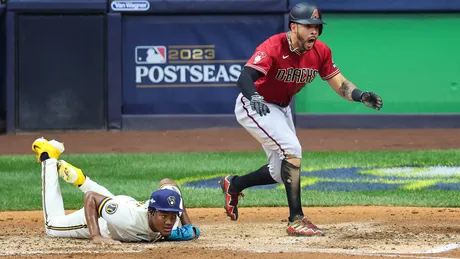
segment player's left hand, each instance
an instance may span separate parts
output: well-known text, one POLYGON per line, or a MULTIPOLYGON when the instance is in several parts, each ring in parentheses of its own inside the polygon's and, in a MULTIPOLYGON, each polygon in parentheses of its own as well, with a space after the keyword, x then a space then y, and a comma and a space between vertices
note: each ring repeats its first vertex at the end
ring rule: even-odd
POLYGON ((368 107, 378 110, 380 110, 383 106, 383 102, 380 96, 372 92, 363 92, 361 96, 361 102, 368 107))

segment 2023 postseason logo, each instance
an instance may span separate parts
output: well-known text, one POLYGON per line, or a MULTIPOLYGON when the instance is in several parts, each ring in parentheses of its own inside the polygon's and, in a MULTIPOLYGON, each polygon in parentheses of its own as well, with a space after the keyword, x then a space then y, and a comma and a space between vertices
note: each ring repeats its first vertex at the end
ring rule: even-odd
POLYGON ((230 87, 235 86, 244 64, 245 60, 227 59, 223 57, 218 57, 215 45, 170 45, 168 46, 160 45, 135 46, 135 75, 137 88, 173 87, 230 87))
POLYGON ((117 11, 145 11, 149 10, 151 4, 147 1, 112 1, 111 6, 112 10, 117 11))

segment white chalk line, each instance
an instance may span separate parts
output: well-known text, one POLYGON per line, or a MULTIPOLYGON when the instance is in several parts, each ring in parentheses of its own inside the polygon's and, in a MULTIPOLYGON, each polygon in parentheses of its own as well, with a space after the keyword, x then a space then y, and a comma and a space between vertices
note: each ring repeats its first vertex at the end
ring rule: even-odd
POLYGON ((139 253, 143 251, 144 250, 132 250, 112 251, 95 251, 79 250, 76 250, 72 251, 56 251, 52 252, 46 251, 39 251, 19 252, 10 252, 0 253, 0 256, 4 256, 25 255, 44 255, 63 254, 80 254, 84 253, 97 254, 114 253, 118 254, 127 253, 139 253))
MULTIPOLYGON (((297 249, 291 252, 305 252, 337 254, 359 255, 364 256, 394 257, 418 258, 423 259, 460 259, 460 258, 448 257, 422 256, 424 254, 433 254, 445 252, 459 248, 460 248, 460 243, 453 243, 433 248, 425 251, 419 252, 389 252, 385 253, 379 252, 368 252, 357 250, 326 249, 313 249, 311 248, 297 249)), ((19 252, 12 252, 0 253, 0 256, 25 255, 41 255, 64 254, 93 253, 91 254, 116 253, 139 253, 145 251, 145 248, 140 250, 134 250, 112 251, 83 251, 79 250, 75 251, 57 251, 53 252, 41 251, 19 252)), ((277 251, 263 250, 248 250, 248 252, 266 253, 271 252, 275 252, 277 251)), ((198 247, 188 247, 191 248, 200 248, 198 247)))
POLYGON ((456 242, 458 243, 453 243, 445 245, 438 247, 436 247, 430 250, 423 252, 424 253, 437 253, 446 252, 455 249, 460 248, 460 242, 456 242))
MULTIPOLYGON (((424 256, 422 255, 427 254, 436 254, 460 248, 460 243, 453 243, 433 248, 425 251, 419 252, 378 252, 354 250, 330 249, 318 249, 306 248, 296 249, 290 252, 306 252, 336 254, 342 254, 355 255, 368 256, 391 257, 421 258, 422 259, 460 259, 460 258, 448 257, 424 256)), ((266 250, 262 250, 251 250, 251 252, 265 253, 268 252, 275 252, 277 251, 266 250)))

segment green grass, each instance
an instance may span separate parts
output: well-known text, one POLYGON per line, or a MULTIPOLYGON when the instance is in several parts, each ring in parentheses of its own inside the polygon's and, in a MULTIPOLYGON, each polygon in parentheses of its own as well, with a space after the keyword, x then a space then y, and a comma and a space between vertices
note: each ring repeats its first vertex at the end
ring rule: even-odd
MULTIPOLYGON (((146 200, 162 178, 167 177, 176 180, 181 184, 186 181, 195 180, 228 174, 244 174, 258 168, 268 162, 264 152, 234 152, 232 153, 206 153, 130 154, 64 155, 61 158, 82 169, 88 176, 114 193, 128 195, 140 200, 146 200)), ((435 150, 431 151, 393 151, 357 152, 304 152, 302 171, 307 171, 334 168, 414 165, 458 165, 460 161, 460 150, 435 150)), ((415 187, 406 190, 388 191, 319 192, 315 191, 302 191, 302 202, 306 206, 376 205, 401 206, 431 206, 454 207, 460 206, 460 194, 455 191, 434 191, 420 190, 415 187)), ((35 162, 33 154, 24 156, 0 156, 0 210, 32 210, 41 209, 41 191, 40 164, 35 162)), ((288 206, 283 188, 278 188, 273 190, 259 190, 251 189, 245 190, 245 196, 240 206, 288 206)), ((184 188, 183 191, 187 207, 223 207, 223 195, 219 189, 202 189, 184 188)), ((75 187, 60 180, 66 209, 78 209, 83 205, 83 194, 75 187)), ((310 182, 315 179, 305 179, 310 182)))

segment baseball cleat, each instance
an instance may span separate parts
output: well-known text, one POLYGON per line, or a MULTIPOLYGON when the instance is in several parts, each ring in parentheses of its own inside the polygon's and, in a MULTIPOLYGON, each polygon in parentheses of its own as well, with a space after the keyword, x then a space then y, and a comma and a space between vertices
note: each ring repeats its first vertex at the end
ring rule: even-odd
POLYGON ((296 216, 294 221, 288 223, 287 232, 288 235, 295 236, 321 236, 325 234, 315 225, 305 217, 303 216, 296 216))
POLYGON ((64 144, 58 141, 54 140, 54 139, 49 141, 42 137, 37 139, 32 143, 32 151, 36 153, 37 155, 37 162, 41 162, 40 158, 41 154, 46 152, 50 158, 53 158, 58 159, 60 155, 64 152, 65 149, 64 144))
POLYGON ((63 160, 59 160, 57 165, 58 169, 58 174, 63 180, 76 186, 80 186, 81 185, 85 182, 86 178, 81 169, 78 168, 63 160))
POLYGON ((239 192, 238 193, 232 192, 229 191, 231 183, 231 179, 232 180, 234 176, 227 175, 223 177, 222 177, 219 183, 223 191, 224 195, 225 202, 224 204, 224 208, 228 217, 232 220, 236 221, 238 218, 238 204, 239 198, 244 196, 243 193, 239 192))

